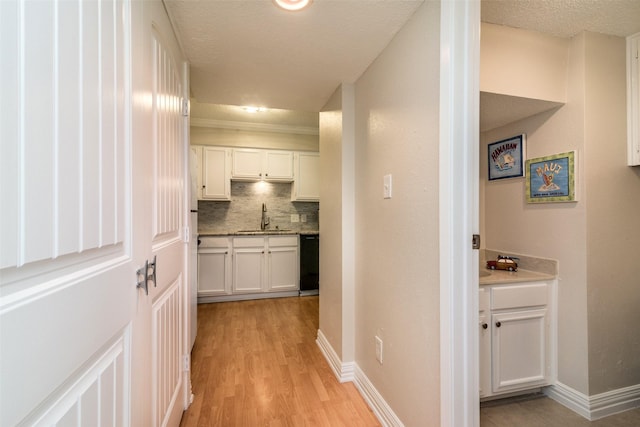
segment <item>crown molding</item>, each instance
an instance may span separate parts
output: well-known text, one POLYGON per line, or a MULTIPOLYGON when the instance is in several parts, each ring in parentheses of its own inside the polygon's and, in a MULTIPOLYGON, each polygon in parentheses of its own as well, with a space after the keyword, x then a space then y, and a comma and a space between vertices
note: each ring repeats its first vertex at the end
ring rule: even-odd
POLYGON ((308 135, 319 135, 319 129, 314 127, 295 126, 245 122, 198 118, 191 118, 190 123, 191 127, 200 127, 225 129, 260 132, 282 133, 308 135))

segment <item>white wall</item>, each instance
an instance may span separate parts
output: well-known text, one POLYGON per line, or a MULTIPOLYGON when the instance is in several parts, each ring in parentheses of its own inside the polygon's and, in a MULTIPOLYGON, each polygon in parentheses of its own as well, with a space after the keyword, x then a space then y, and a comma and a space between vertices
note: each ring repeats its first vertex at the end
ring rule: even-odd
POLYGON ((321 208, 319 213, 320 231, 320 261, 319 266, 320 276, 319 327, 340 359, 344 361, 342 346, 343 337, 342 328, 343 319, 342 314, 343 307, 342 292, 343 287, 342 278, 343 261, 342 244, 343 225, 342 220, 342 171, 343 167, 342 140, 342 87, 336 90, 320 114, 320 192, 321 208))
POLYGON ((356 341, 355 358, 358 365, 405 425, 440 425, 439 276, 438 171, 439 117, 439 45, 440 7, 437 2, 426 2, 398 34, 385 50, 356 83, 356 239, 355 244, 356 264, 355 327, 356 341), (383 200, 383 177, 386 173, 393 176, 393 198, 383 200), (379 364, 375 357, 375 335, 384 341, 384 364, 379 364))
POLYGON ((482 91, 487 92, 543 100, 562 102, 566 101, 567 89, 566 71, 567 67, 567 39, 560 38, 531 31, 511 28, 493 24, 482 23, 481 30, 481 62, 480 85, 482 91))
POLYGON ((589 361, 589 391, 591 395, 640 384, 640 336, 635 325, 640 325, 640 265, 637 261, 640 250, 640 168, 626 167, 626 122, 625 39, 587 32, 584 36, 585 42, 585 151, 583 157, 585 178, 587 215, 587 282, 589 361))
MULTIPOLYGON (((629 254, 637 252, 640 230, 636 227, 640 201, 640 171, 626 166, 624 39, 583 32, 567 42, 567 97, 565 106, 481 134, 481 183, 484 187, 484 214, 485 244, 488 248, 551 258, 559 260, 558 353, 558 380, 587 396, 640 383, 639 341, 637 332, 627 326, 638 324, 640 295, 638 263, 624 262, 612 266, 612 259, 630 260, 629 254), (521 133, 527 133, 527 159, 573 150, 578 151, 577 203, 535 205, 527 204, 524 197, 524 179, 512 179, 487 182, 486 144, 521 133)), ((504 39, 515 40, 520 30, 499 26, 504 39)), ((501 48, 494 33, 495 46, 483 43, 483 51, 501 48)), ((529 82, 529 74, 521 74, 521 81, 529 82)), ((546 43, 550 36, 540 35, 546 43)), ((529 73, 535 75, 535 67, 529 73)))

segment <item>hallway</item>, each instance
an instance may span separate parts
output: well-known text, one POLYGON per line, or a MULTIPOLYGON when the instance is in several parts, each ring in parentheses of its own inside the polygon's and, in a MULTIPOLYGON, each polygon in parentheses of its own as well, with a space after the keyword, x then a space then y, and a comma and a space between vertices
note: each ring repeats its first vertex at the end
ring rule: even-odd
POLYGON ((378 421, 352 383, 339 384, 315 342, 318 326, 318 296, 269 299, 198 305, 198 333, 192 356, 192 382, 194 401, 182 418, 181 427, 210 426, 338 426, 379 426, 378 421))

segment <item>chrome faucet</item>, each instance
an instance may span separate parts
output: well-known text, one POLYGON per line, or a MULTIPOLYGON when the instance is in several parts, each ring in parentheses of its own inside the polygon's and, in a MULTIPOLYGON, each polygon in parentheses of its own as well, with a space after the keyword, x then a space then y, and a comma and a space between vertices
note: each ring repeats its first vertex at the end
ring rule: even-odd
POLYGON ((266 205, 264 202, 262 205, 262 212, 260 228, 261 230, 265 230, 270 223, 270 219, 266 214, 267 210, 266 205))

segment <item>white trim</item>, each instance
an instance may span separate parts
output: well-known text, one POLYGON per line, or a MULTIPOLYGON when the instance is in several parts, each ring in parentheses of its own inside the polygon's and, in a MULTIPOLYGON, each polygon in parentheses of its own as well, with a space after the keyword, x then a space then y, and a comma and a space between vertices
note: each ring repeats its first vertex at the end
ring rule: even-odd
POLYGON ((384 427, 403 427, 404 425, 372 383, 355 362, 343 363, 338 356, 320 329, 318 332, 316 342, 336 377, 340 383, 349 382, 353 382, 361 395, 384 427))
POLYGON ((278 133, 308 135, 319 135, 319 129, 315 127, 310 127, 286 125, 279 125, 263 123, 257 123, 219 120, 215 119, 194 118, 192 117, 190 121, 191 127, 200 127, 224 129, 260 132, 278 133))
POLYGON ((603 418, 624 411, 640 407, 640 384, 628 387, 618 389, 592 396, 588 396, 564 384, 559 382, 545 389, 544 393, 550 398, 572 410, 587 419, 591 421, 603 418))
POLYGON ((478 319, 478 251, 473 251, 471 246, 472 234, 479 233, 478 206, 479 160, 479 93, 480 1, 441 1, 440 32, 440 103, 439 182, 440 250, 440 424, 449 427, 479 427, 479 380, 477 323, 478 319))
POLYGON ((373 411, 382 425, 385 427, 403 427, 404 425, 401 421, 364 373, 356 364, 355 367, 354 384, 369 406, 373 411))
POLYGON ((316 342, 336 377, 340 383, 349 382, 354 381, 354 372, 355 362, 343 363, 324 335, 321 330, 318 330, 317 338, 316 342))

